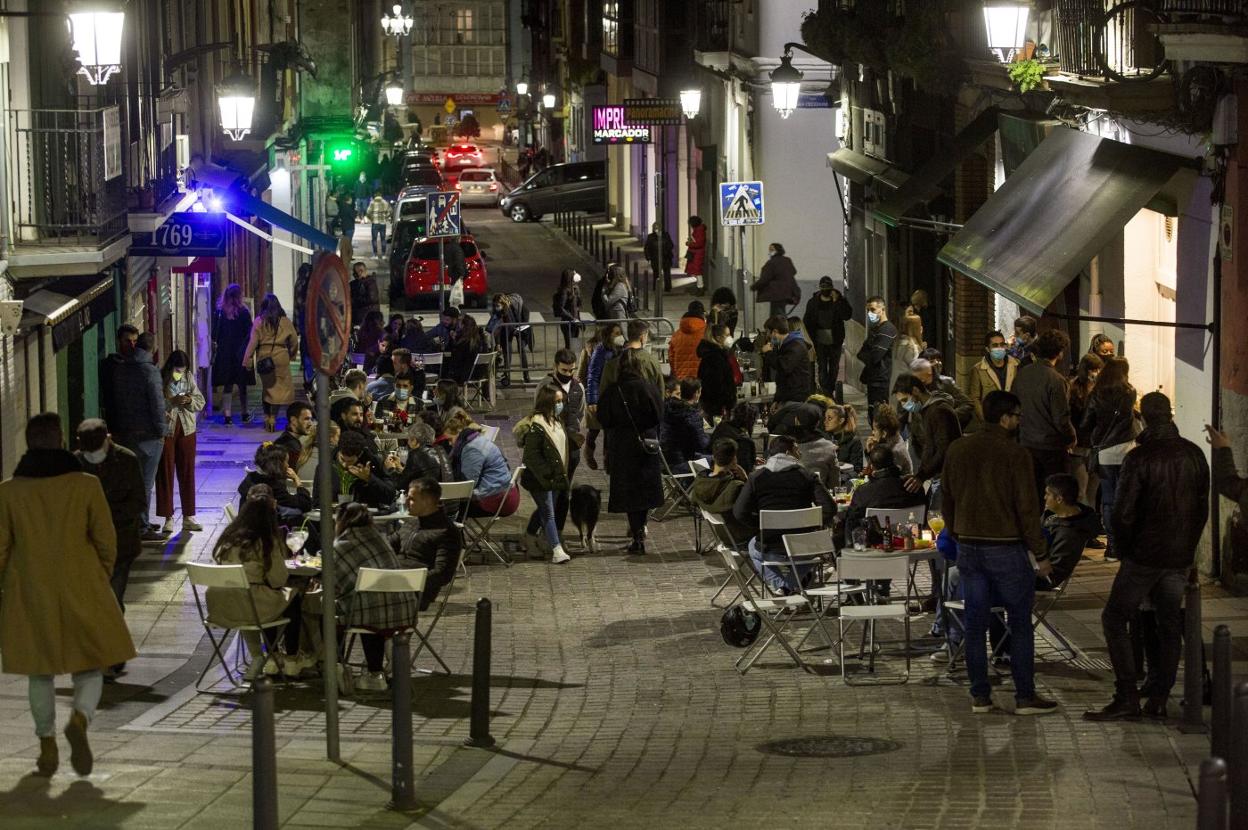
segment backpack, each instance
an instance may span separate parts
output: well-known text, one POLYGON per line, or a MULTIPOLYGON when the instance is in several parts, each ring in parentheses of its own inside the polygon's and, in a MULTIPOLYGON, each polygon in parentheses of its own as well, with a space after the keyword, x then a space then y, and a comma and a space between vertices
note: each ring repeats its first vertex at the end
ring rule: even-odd
POLYGON ((757 612, 746 609, 744 605, 735 605, 726 609, 721 617, 720 628, 721 636, 728 645, 740 648, 747 648, 757 639, 761 622, 757 612))
POLYGON ((608 311, 605 301, 605 294, 607 278, 604 274, 596 281, 593 291, 591 301, 591 309, 596 319, 606 319, 608 315, 608 311))

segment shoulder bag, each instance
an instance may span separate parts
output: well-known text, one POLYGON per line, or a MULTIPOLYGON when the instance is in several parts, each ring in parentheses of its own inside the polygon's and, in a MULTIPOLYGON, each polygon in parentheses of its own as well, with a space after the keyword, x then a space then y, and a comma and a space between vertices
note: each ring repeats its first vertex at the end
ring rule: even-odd
MULTIPOLYGON (((270 375, 276 373, 276 366, 272 356, 267 356, 262 358, 258 358, 255 363, 256 372, 262 375, 270 375)), ((277 346, 277 340, 275 339, 269 344, 272 346, 277 346)))
POLYGON ((623 391, 618 384, 614 387, 619 394, 624 409, 644 452, 648 455, 655 456, 659 455, 661 451, 660 442, 656 439, 650 438, 646 438, 642 435, 635 422, 623 391))

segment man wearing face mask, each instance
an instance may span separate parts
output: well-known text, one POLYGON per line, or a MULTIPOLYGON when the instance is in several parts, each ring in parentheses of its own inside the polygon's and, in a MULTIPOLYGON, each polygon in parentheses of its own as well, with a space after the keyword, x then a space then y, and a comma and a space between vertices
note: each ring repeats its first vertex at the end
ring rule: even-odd
POLYGON ((807 332, 813 341, 816 352, 816 362, 819 384, 824 394, 842 403, 842 398, 836 394, 841 353, 845 337, 845 322, 852 318, 852 309, 849 303, 835 287, 831 277, 826 275, 819 279, 819 291, 808 302, 802 319, 807 332))
POLYGON ((898 336, 897 328, 888 320, 883 297, 873 296, 866 301, 867 330, 865 339, 856 356, 863 366, 858 380, 866 386, 868 421, 873 426, 876 407, 888 401, 893 346, 898 336))
POLYGON ((983 418, 982 403, 985 397, 992 391, 1011 391, 1019 365, 1018 359, 1009 353, 1004 335, 999 331, 991 331, 986 337, 984 343, 985 356, 971 370, 968 396, 974 404, 978 417, 983 418))
POLYGON ((779 404, 788 401, 804 401, 814 390, 808 347, 799 331, 790 331, 787 319, 782 316, 772 316, 764 325, 767 340, 760 349, 763 359, 764 379, 775 383, 774 401, 779 404))
POLYGON ((925 483, 932 482, 931 501, 934 510, 940 507, 940 477, 949 446, 963 434, 951 398, 943 392, 933 391, 918 377, 912 374, 903 374, 897 378, 893 390, 900 409, 908 413, 911 431, 911 452, 918 458, 914 474, 905 478, 906 489, 917 493, 925 483))
POLYGON ((1029 315, 1023 315, 1015 320, 1014 327, 1014 335, 1008 352, 1019 361, 1020 368, 1031 364, 1034 359, 1031 351, 1031 347, 1037 336, 1037 322, 1035 318, 1029 315))
MULTIPOLYGON (((919 357, 909 365, 910 373, 917 377, 933 392, 940 392, 949 397, 963 434, 977 431, 982 425, 977 415, 973 401, 957 386, 953 379, 940 374, 934 361, 925 357, 919 357)), ((936 350, 924 350, 930 352, 936 350)))
POLYGON ((1053 571, 1041 526, 1040 502, 1035 490, 1031 455, 1014 440, 1022 418, 1022 404, 1013 393, 996 390, 985 396, 983 403, 985 427, 980 433, 956 440, 949 448, 942 475, 944 516, 947 530, 958 544, 958 565, 965 601, 965 651, 973 713, 989 713, 993 708, 988 672, 987 632, 994 604, 1005 608, 1010 634, 1010 665, 1014 684, 1017 715, 1040 715, 1056 711, 1057 704, 1037 696, 1034 683, 1034 634, 1031 621, 1037 575, 1046 577, 1053 571))

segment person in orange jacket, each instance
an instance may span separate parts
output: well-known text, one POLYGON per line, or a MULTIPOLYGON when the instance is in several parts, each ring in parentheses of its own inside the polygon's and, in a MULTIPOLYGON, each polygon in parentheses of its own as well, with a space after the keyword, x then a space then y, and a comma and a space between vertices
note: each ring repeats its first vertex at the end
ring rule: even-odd
POLYGON ((705 305, 699 300, 694 300, 689 305, 687 310, 680 320, 678 329, 672 336, 669 346, 669 360, 672 378, 679 380, 697 377, 700 361, 697 352, 699 342, 703 339, 706 327, 705 305))

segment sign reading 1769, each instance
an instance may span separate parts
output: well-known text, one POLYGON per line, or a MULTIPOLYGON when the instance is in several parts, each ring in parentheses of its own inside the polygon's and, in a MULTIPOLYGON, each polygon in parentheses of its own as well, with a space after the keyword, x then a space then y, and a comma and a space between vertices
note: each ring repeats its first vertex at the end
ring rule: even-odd
POLYGON ((225 217, 224 213, 197 213, 186 212, 171 214, 168 219, 153 231, 133 234, 130 255, 167 256, 225 256, 226 238, 225 217))

